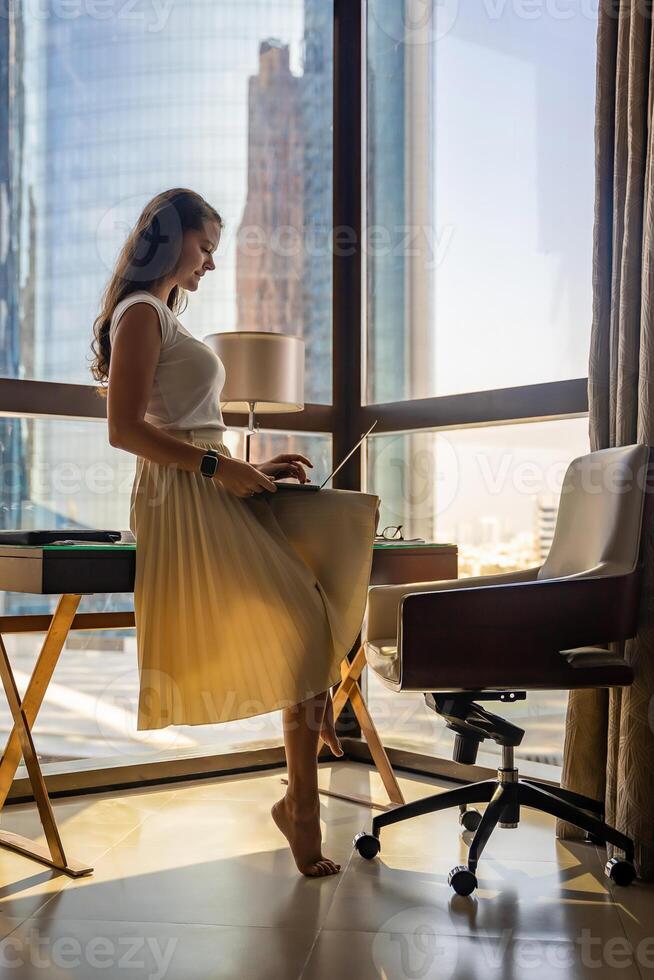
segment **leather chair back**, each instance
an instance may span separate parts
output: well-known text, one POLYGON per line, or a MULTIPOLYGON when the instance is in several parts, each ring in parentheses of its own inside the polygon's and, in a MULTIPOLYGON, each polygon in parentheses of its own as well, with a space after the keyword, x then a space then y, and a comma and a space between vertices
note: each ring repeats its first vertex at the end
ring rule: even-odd
POLYGON ((564 476, 555 531, 549 554, 538 572, 538 579, 556 579, 564 577, 581 577, 612 576, 632 573, 638 564, 642 522, 648 475, 649 448, 646 444, 601 450, 573 460, 564 476))

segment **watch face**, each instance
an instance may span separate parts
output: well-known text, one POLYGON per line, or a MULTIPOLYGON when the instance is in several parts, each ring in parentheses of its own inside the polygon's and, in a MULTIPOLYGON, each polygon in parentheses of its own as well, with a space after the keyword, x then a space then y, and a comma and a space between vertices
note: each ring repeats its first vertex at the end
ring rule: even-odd
POLYGON ((202 473, 208 476, 213 476, 217 470, 218 464, 218 460, 216 456, 210 455, 205 455, 202 460, 202 464, 201 469, 202 473))

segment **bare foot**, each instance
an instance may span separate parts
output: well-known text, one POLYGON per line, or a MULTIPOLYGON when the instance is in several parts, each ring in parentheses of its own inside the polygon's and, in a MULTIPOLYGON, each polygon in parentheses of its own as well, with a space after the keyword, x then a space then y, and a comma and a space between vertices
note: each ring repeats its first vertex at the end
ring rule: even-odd
POLYGON ((339 757, 344 754, 340 740, 336 733, 333 714, 333 705, 331 696, 328 692, 321 727, 320 736, 330 749, 334 755, 339 757))
POLYGON ((321 848, 321 836, 319 816, 319 801, 313 808, 301 809, 295 805, 285 796, 271 807, 271 814, 277 826, 287 839, 299 871, 305 876, 316 877, 336 874, 340 869, 340 865, 322 856, 321 848))

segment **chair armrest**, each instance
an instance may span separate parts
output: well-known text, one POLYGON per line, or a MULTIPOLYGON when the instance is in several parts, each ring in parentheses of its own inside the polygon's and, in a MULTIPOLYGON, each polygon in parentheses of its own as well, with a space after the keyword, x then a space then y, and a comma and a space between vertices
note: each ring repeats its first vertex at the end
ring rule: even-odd
POLYGON ((398 645, 401 662, 401 689, 406 690, 439 690, 514 687, 525 686, 545 689, 556 686, 567 676, 569 666, 559 651, 577 647, 604 644, 636 635, 640 573, 636 571, 626 575, 526 581, 512 584, 497 584, 460 590, 444 590, 407 594, 400 600, 398 645))
POLYGON ((398 637, 398 618, 400 602, 405 595, 426 592, 441 592, 453 590, 467 590, 480 586, 500 585, 535 580, 539 566, 532 568, 495 575, 446 580, 388 585, 371 586, 368 590, 368 598, 361 631, 362 642, 371 639, 398 637))

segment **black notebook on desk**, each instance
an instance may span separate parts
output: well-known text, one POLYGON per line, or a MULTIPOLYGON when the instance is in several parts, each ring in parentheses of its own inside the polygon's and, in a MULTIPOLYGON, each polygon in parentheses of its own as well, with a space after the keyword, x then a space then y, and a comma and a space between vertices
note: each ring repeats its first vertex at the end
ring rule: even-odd
POLYGON ((38 546, 52 543, 54 541, 65 539, 85 541, 114 543, 121 540, 122 531, 100 530, 86 530, 59 528, 60 529, 36 530, 28 530, 24 529, 0 531, 0 544, 17 544, 38 546))

